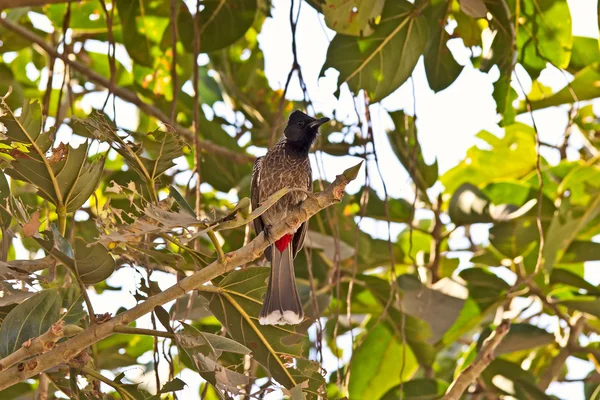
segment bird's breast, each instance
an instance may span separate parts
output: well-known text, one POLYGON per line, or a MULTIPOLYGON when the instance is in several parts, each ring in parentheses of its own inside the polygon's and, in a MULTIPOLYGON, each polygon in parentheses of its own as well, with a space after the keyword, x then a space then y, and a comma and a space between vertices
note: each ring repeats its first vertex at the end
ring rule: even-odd
MULTIPOLYGON (((260 202, 264 201, 273 194, 283 188, 300 188, 306 190, 310 190, 312 179, 312 174, 310 164, 308 157, 303 158, 290 156, 286 154, 283 148, 279 149, 275 148, 266 155, 262 162, 260 176, 260 183, 259 187, 260 191, 259 198, 260 202)), ((306 198, 306 193, 301 191, 294 191, 287 194, 268 210, 262 216, 267 224, 272 224, 285 217, 289 210, 293 209, 306 198)))

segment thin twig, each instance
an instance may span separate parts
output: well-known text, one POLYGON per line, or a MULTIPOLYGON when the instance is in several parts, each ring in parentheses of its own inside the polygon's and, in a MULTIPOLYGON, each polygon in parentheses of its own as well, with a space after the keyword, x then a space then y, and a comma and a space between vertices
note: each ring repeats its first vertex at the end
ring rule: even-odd
POLYGON ((494 357, 494 352, 496 348, 510 330, 510 321, 505 318, 483 343, 480 350, 472 364, 462 371, 451 384, 446 393, 443 400, 459 400, 467 389, 476 378, 478 378, 491 362, 494 357))
POLYGON ((578 339, 581 334, 586 323, 585 317, 580 313, 578 313, 569 321, 570 329, 567 339, 559 353, 546 367, 543 371, 538 384, 538 388, 542 391, 546 390, 552 381, 553 381, 559 376, 568 357, 573 353, 574 349, 578 344, 578 339))
MULTIPOLYGON (((172 42, 172 53, 171 76, 171 84, 173 92, 171 109, 170 114, 170 118, 172 121, 176 121, 176 116, 177 104, 179 89, 177 69, 177 52, 178 34, 177 15, 179 2, 176 0, 171 0, 170 9, 171 14, 170 15, 172 42)), ((197 68, 197 57, 194 63, 197 68)))
MULTIPOLYGON (((194 164, 194 168, 196 172, 197 180, 196 185, 195 212, 197 217, 200 217, 201 209, 201 161, 199 123, 200 102, 199 95, 199 68, 197 59, 198 59, 200 48, 200 33, 199 22, 201 2, 200 0, 196 0, 196 11, 194 16, 193 25, 194 32, 193 51, 194 66, 193 75, 194 94, 193 97, 194 106, 193 115, 193 126, 194 164)), ((199 245, 198 241, 195 242, 195 248, 199 245)))
POLYGON ((176 337, 173 333, 162 331, 150 329, 137 328, 133 327, 125 326, 114 326, 114 332, 119 333, 131 334, 136 335, 143 335, 173 339, 176 337))
MULTIPOLYGON (((164 113, 156 107, 141 100, 137 94, 119 86, 115 86, 114 90, 114 94, 120 98, 135 105, 149 116, 153 117, 174 128, 177 133, 183 136, 186 140, 193 141, 194 134, 189 130, 173 121, 164 113)), ((59 58, 63 56, 39 36, 25 28, 4 18, 0 18, 0 25, 16 33, 20 36, 36 44, 49 55, 59 58)), ((242 164, 254 162, 255 157, 248 154, 233 151, 206 140, 199 140, 199 145, 201 149, 207 152, 225 157, 230 160, 236 163, 242 164)), ((87 66, 80 62, 73 60, 67 58, 65 61, 70 67, 87 77, 91 83, 92 82, 106 88, 110 88, 110 81, 106 78, 87 66)))
MULTIPOLYGON (((58 344, 54 349, 35 358, 35 368, 20 370, 14 366, 0 373, 0 390, 4 389, 34 376, 76 356, 83 350, 114 333, 114 328, 119 325, 126 325, 146 314, 154 310, 155 306, 162 305, 181 297, 212 279, 239 266, 259 258, 270 243, 262 233, 247 245, 226 255, 227 264, 223 264, 216 261, 203 269, 180 281, 169 288, 148 298, 143 302, 103 323, 89 326, 86 330, 67 341, 58 344)), ((273 226, 270 233, 273 240, 277 240, 287 233, 296 230, 298 226, 323 209, 341 201, 346 185, 356 177, 357 170, 351 169, 346 172, 346 176, 340 174, 333 183, 324 191, 316 193, 307 198, 298 208, 289 213, 284 220, 273 226)))
POLYGON ((225 262, 225 256, 221 245, 216 235, 213 230, 209 230, 206 232, 210 239, 217 253, 218 260, 221 264, 225 262))
POLYGON ((64 321, 60 321, 53 324, 46 332, 39 336, 28 340, 18 349, 4 358, 0 360, 0 371, 5 370, 15 364, 23 361, 27 358, 50 350, 55 346, 56 342, 67 335, 73 335, 82 329, 74 325, 65 325, 64 321))

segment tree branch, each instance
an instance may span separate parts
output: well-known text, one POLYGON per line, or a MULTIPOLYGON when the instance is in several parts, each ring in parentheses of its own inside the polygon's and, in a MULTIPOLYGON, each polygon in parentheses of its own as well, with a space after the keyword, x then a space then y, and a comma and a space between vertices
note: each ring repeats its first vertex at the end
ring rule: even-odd
POLYGON ((153 310, 157 305, 161 305, 181 297, 212 279, 237 267, 257 259, 270 244, 284 235, 298 228, 298 226, 323 209, 341 201, 346 185, 356 178, 362 163, 345 171, 342 175, 338 175, 333 183, 325 190, 310 196, 295 210, 288 214, 286 218, 273 227, 270 232, 271 242, 266 239, 262 233, 245 246, 237 250, 226 254, 224 262, 216 261, 203 269, 180 281, 168 289, 149 298, 144 302, 127 311, 117 315, 104 323, 91 325, 86 330, 67 341, 60 343, 52 350, 33 359, 35 364, 33 368, 20 370, 15 366, 0 373, 0 390, 4 389, 53 367, 66 362, 93 344, 113 334, 116 326, 125 326, 153 310))
POLYGON ((446 400, 459 400, 462 395, 475 379, 480 376, 494 358, 494 352, 497 346, 499 345, 510 329, 510 321, 505 319, 484 342, 475 360, 465 369, 458 376, 452 383, 448 389, 443 399, 446 400))
POLYGON ((13 8, 28 7, 35 7, 42 6, 48 4, 54 4, 72 2, 80 2, 86 0, 3 0, 0 4, 0 10, 13 8))
POLYGON ((578 345, 578 339, 584 328, 586 320, 583 314, 576 314, 571 320, 569 324, 571 328, 566 341, 564 343, 562 348, 558 354, 547 367, 543 371, 538 384, 538 388, 543 391, 547 389, 551 382, 555 380, 559 376, 564 365, 567 359, 575 350, 578 345))
MULTIPOLYGON (((55 346, 56 342, 65 336, 72 335, 82 330, 80 327, 73 325, 69 325, 65 326, 64 321, 60 321, 55 323, 43 334, 37 337, 30 339, 23 343, 21 347, 17 350, 0 360, 0 371, 4 370, 24 360, 28 357, 42 353, 50 350, 55 346)), ((35 364, 28 363, 28 367, 35 364)))
MULTIPOLYGON (((106 88, 111 88, 111 81, 82 63, 77 61, 66 58, 39 36, 20 25, 0 17, 0 25, 14 32, 42 48, 47 54, 53 57, 59 58, 73 69, 84 75, 92 82, 106 88)), ((187 140, 192 142, 195 135, 193 132, 171 120, 170 117, 154 106, 143 101, 137 94, 115 84, 113 94, 126 101, 135 105, 146 114, 157 119, 170 126, 187 140)), ((238 153, 218 145, 210 141, 198 139, 199 147, 206 152, 226 157, 239 164, 249 163, 254 161, 254 157, 248 154, 242 153, 238 153)))

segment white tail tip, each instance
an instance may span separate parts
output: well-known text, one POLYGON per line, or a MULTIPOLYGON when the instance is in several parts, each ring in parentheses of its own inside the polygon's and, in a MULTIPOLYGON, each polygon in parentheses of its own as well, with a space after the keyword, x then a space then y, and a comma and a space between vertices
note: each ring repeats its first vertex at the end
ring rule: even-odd
POLYGON ((283 312, 283 314, 278 310, 274 311, 267 315, 259 318, 259 323, 262 325, 284 325, 288 324, 293 326, 302 322, 303 318, 293 311, 288 310, 283 312))

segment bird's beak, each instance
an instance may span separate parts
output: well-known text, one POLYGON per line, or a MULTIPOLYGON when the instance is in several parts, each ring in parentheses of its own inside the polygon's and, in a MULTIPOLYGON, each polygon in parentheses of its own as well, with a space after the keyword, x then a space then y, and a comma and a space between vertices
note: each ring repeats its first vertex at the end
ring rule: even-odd
POLYGON ((307 125, 311 128, 317 128, 323 124, 329 121, 330 121, 330 119, 326 117, 315 120, 307 125))

